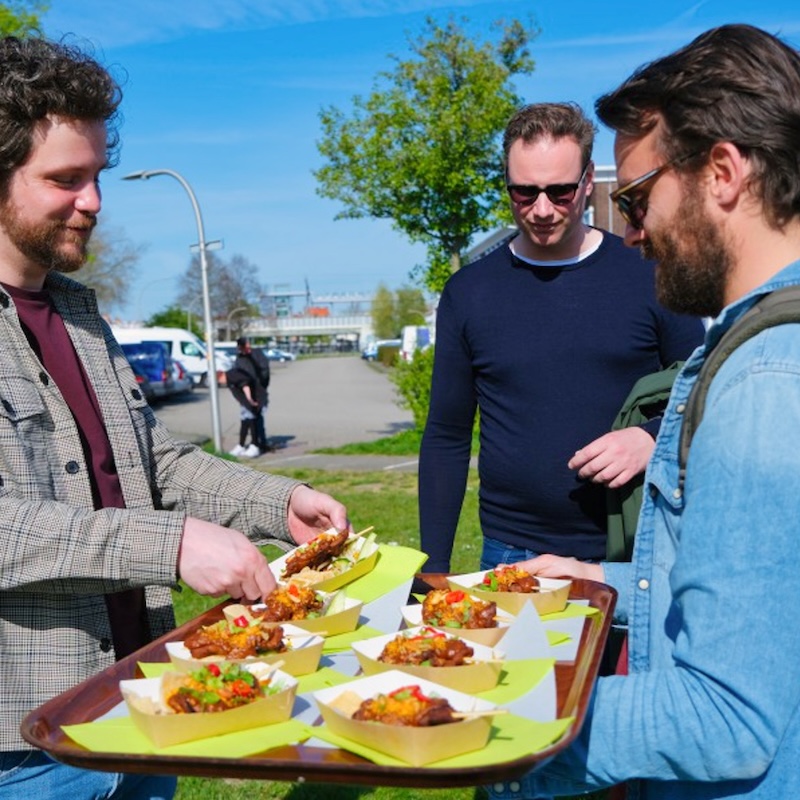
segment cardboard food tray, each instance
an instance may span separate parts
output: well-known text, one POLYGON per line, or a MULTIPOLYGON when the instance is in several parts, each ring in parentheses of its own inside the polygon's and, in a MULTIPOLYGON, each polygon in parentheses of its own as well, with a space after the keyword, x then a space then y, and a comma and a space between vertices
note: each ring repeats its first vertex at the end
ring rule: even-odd
MULTIPOLYGON (((462 692, 471 693, 486 691, 493 688, 497 685, 503 665, 503 653, 474 643, 471 644, 474 652, 470 663, 458 666, 430 666, 390 664, 379 661, 378 658, 386 644, 399 635, 414 635, 421 632, 423 628, 413 628, 400 633, 394 633, 376 637, 353 643, 352 648, 355 652, 364 674, 368 676, 391 671, 401 671, 410 676, 427 680, 462 692)), ((449 631, 446 635, 460 638, 457 631, 449 631)))
POLYGON ((430 727, 412 727, 391 725, 380 722, 353 720, 348 712, 337 708, 337 701, 346 692, 355 694, 362 700, 412 684, 418 685, 425 695, 445 698, 457 712, 491 711, 497 708, 494 704, 424 679, 410 676, 405 671, 392 670, 316 692, 314 696, 326 724, 337 735, 375 749, 414 766, 421 766, 485 747, 491 728, 491 715, 430 727))
MULTIPOLYGON (((472 629, 441 626, 431 626, 443 631, 486 647, 494 647, 501 641, 514 617, 501 611, 497 616, 497 626, 492 628, 480 628, 472 629)), ((422 604, 417 604, 404 606, 401 611, 404 620, 409 627, 414 627, 422 625, 422 604)))
POLYGON ((537 610, 540 615, 561 611, 566 607, 570 592, 571 581, 563 579, 539 578, 540 586, 540 591, 528 593, 500 592, 485 591, 476 587, 490 570, 466 574, 450 576, 446 579, 448 584, 453 590, 463 590, 474 596, 486 601, 494 601, 498 608, 512 614, 518 614, 527 602, 531 602, 537 610))
POLYGON ((124 680, 120 682, 120 689, 134 723, 157 747, 165 747, 190 741, 276 723, 290 719, 297 688, 297 680, 279 670, 273 674, 272 682, 283 687, 281 691, 240 707, 216 713, 177 714, 157 713, 149 706, 159 706, 162 692, 162 682, 167 677, 173 677, 175 673, 168 673, 159 678, 124 680))
MULTIPOLYGON (((121 702, 120 681, 137 677, 139 662, 168 662, 164 644, 173 641, 181 641, 198 626, 211 624, 223 618, 222 603, 33 710, 23 719, 20 728, 22 735, 29 744, 48 753, 59 761, 80 768, 111 771, 296 782, 301 775, 306 782, 370 786, 390 785, 420 788, 470 787, 515 779, 562 751, 575 739, 584 721, 609 629, 617 592, 605 584, 577 579, 572 586, 570 600, 585 600, 600 612, 586 617, 575 661, 557 662, 555 666, 558 717, 572 717, 575 721, 563 737, 549 747, 514 761, 470 767, 442 768, 434 764, 423 769, 407 766, 379 765, 336 747, 320 746, 310 742, 286 746, 240 758, 89 751, 66 736, 62 726, 91 722, 116 712, 121 702)), ((445 588, 447 576, 427 574, 419 577, 434 588, 445 588)))
POLYGON ((301 676, 316 671, 322 654, 324 639, 319 636, 311 635, 307 632, 288 624, 282 626, 284 630, 284 639, 287 644, 287 651, 259 656, 242 660, 228 659, 221 656, 211 656, 201 659, 194 659, 182 641, 166 643, 165 647, 169 658, 176 668, 187 671, 212 662, 226 662, 243 664, 254 663, 271 663, 282 662, 281 669, 290 675, 301 676))
POLYGON ((282 575, 287 560, 294 551, 290 551, 274 561, 270 562, 270 567, 278 580, 285 581, 296 581, 320 591, 331 592, 344 586, 365 575, 375 567, 379 556, 378 543, 373 543, 370 553, 362 554, 351 568, 337 575, 318 581, 311 582, 305 579, 302 572, 284 579, 282 575))
MULTIPOLYGON (((291 625, 306 632, 326 637, 350 632, 356 629, 363 605, 362 601, 346 597, 344 609, 337 613, 327 614, 317 617, 291 621, 291 625)), ((259 604, 248 606, 240 604, 232 604, 225 607, 224 612, 226 618, 230 623, 243 613, 251 618, 250 609, 259 609, 259 604)), ((288 623, 262 623, 266 625, 284 625, 288 623)))

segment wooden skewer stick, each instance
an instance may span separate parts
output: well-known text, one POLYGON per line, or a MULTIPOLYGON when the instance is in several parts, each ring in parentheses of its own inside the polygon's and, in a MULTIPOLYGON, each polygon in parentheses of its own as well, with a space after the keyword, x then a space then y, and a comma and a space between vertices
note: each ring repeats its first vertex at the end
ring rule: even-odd
POLYGON ((373 531, 374 530, 374 526, 369 526, 361 531, 353 534, 354 537, 358 537, 363 536, 373 531))

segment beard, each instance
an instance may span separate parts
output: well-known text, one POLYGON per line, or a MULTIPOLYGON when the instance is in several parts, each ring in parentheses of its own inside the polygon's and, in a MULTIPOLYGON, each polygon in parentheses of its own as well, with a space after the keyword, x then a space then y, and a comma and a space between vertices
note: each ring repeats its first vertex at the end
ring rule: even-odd
POLYGON ((685 191, 678 211, 665 229, 649 231, 643 246, 644 256, 657 262, 655 279, 657 298, 663 306, 675 312, 704 317, 716 317, 725 305, 725 289, 733 264, 733 259, 718 227, 714 225, 698 196, 685 191))
MULTIPOLYGON (((81 268, 86 261, 88 253, 88 237, 81 236, 61 221, 45 220, 34 222, 23 219, 18 207, 7 200, 0 203, 0 217, 1 223, 9 239, 24 256, 47 269, 65 273, 75 272, 81 268)), ((82 227, 90 231, 97 224, 95 215, 86 215, 82 227)))

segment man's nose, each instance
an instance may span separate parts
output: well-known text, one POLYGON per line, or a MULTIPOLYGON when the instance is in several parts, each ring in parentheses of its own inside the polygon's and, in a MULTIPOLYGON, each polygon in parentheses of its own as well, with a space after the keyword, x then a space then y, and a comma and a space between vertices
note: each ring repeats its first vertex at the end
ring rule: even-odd
POLYGON ((537 216, 549 216, 553 211, 554 206, 545 192, 540 192, 536 199, 532 205, 532 209, 537 216))
POLYGON ((77 210, 88 213, 95 214, 99 213, 101 206, 101 192, 99 186, 94 182, 90 182, 83 186, 76 197, 75 202, 75 206, 77 210))
POLYGON ((647 237, 643 228, 637 228, 629 223, 626 223, 624 238, 625 245, 631 247, 640 247, 645 241, 647 237))

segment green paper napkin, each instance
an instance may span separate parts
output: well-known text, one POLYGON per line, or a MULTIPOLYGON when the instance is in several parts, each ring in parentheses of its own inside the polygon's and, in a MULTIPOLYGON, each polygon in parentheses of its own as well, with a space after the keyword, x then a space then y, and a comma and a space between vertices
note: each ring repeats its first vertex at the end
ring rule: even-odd
POLYGON ((170 671, 174 671, 174 665, 170 662, 138 662, 138 665, 141 670, 144 677, 147 678, 154 678, 159 677, 166 672, 170 671))
POLYGON ((556 631, 550 631, 545 631, 548 642, 551 646, 559 645, 567 642, 571 640, 571 638, 568 634, 556 631))
POLYGON ((569 602, 563 611, 549 613, 541 616, 542 621, 549 621, 584 616, 588 616, 600 613, 599 609, 590 606, 569 602))
MULTIPOLYGON (((536 722, 511 714, 494 716, 492 730, 487 745, 482 749, 443 760, 427 765, 436 768, 463 768, 497 764, 517 759, 542 750, 560 738, 574 721, 570 718, 544 723, 536 722)), ((404 762, 360 744, 334 734, 325 724, 318 727, 308 728, 307 733, 370 760, 379 765, 392 766, 406 766, 404 762)))
POLYGON ((361 601, 369 603, 401 585, 406 581, 413 578, 427 559, 427 555, 417 550, 408 547, 380 544, 379 549, 380 555, 374 568, 367 574, 347 585, 347 596, 361 601))
POLYGON ((137 754, 180 755, 187 756, 240 758, 272 748, 305 740, 309 735, 307 726, 295 720, 239 731, 221 736, 211 737, 168 747, 158 748, 137 728, 130 717, 125 717, 61 727, 65 733, 77 743, 94 752, 103 752, 137 754))
POLYGON ((475 696, 498 705, 503 705, 525 694, 539 683, 553 668, 555 663, 555 659, 526 659, 506 661, 503 665, 498 684, 492 689, 479 693, 475 693, 475 696))
POLYGON ((353 642, 371 638, 382 635, 384 632, 363 624, 354 631, 335 635, 326 638, 323 647, 323 653, 334 653, 349 650, 353 642))

